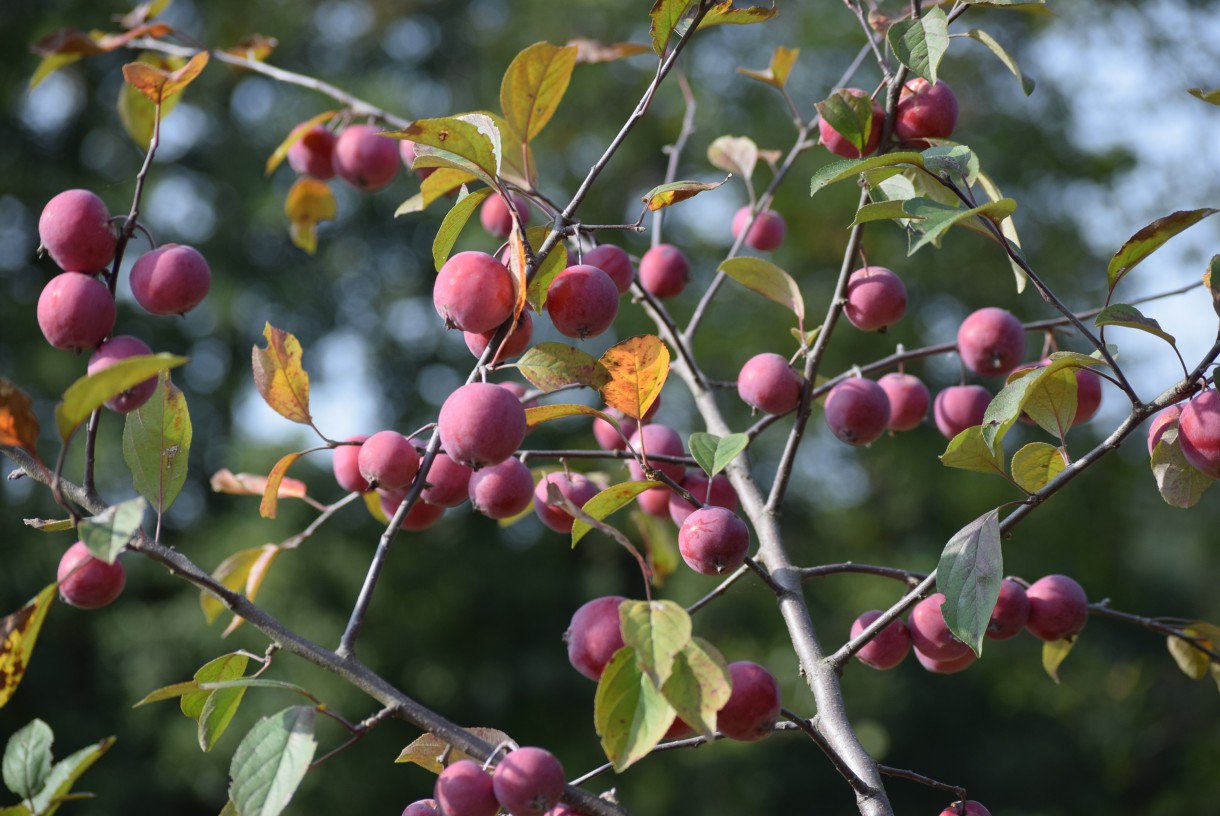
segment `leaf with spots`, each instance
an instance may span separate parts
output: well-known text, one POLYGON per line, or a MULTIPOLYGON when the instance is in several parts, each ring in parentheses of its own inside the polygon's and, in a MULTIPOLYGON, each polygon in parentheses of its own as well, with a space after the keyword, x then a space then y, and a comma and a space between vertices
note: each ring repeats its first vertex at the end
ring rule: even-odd
POLYGON ((0 620, 0 709, 11 699, 24 675, 45 616, 54 600, 58 583, 53 583, 44 588, 38 595, 16 611, 0 620))
POLYGON ((171 506, 184 485, 193 433, 188 407, 182 391, 172 384, 168 372, 160 374, 157 389, 147 403, 126 415, 122 444, 124 459, 132 473, 135 488, 160 515, 171 506))
POLYGON ((252 363, 256 388, 270 407, 278 413, 291 421, 312 426, 312 420, 309 408, 309 376, 302 366, 302 348, 296 337, 290 333, 274 327, 268 321, 263 328, 268 347, 261 349, 255 346, 252 352, 252 363))

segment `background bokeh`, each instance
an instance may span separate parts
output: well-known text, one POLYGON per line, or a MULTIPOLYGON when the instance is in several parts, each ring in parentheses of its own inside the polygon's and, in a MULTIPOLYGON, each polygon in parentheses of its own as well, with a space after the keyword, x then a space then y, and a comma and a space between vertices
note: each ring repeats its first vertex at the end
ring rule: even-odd
MULTIPOLYGON (((259 519, 256 500, 211 494, 206 479, 219 468, 265 473, 282 454, 310 439, 264 406, 252 387, 248 357, 268 321, 302 340, 318 425, 331 436, 423 426, 473 362, 459 335, 443 332, 430 303, 431 241, 444 209, 393 219, 394 209, 418 187, 407 173, 382 192, 362 196, 336 182, 340 218, 322 226, 314 257, 291 246, 282 209, 292 171, 263 176, 263 162, 294 124, 334 105, 315 92, 212 64, 168 119, 142 211, 158 240, 193 243, 210 259, 214 290, 185 320, 145 316, 120 284, 119 329, 192 360, 176 377, 189 402, 195 438, 187 487, 166 519, 165 540, 210 570, 236 550, 285 539, 309 523, 313 511, 288 501, 275 521, 259 519)), ((1101 305, 1106 259, 1141 225, 1175 210, 1214 205, 1220 185, 1219 110, 1187 95, 1188 86, 1216 87, 1220 17, 1215 1, 1112 2, 1055 6, 1056 17, 975 9, 957 27, 989 30, 1039 83, 1032 97, 976 42, 955 40, 942 70, 963 104, 957 136, 976 150, 993 179, 1021 204, 1015 218, 1032 265, 1074 309, 1101 305)), ((869 748, 887 764, 962 785, 1004 816, 1122 813, 1184 816, 1220 799, 1218 697, 1211 681, 1192 683, 1173 666, 1160 636, 1094 618, 1054 684, 1043 673, 1033 637, 988 646, 983 661, 954 677, 929 676, 911 660, 883 675, 853 663, 844 672, 845 701, 869 748)), ((591 722, 593 685, 569 668, 560 638, 573 609, 595 594, 641 595, 635 564, 610 540, 593 535, 576 550, 530 518, 507 530, 458 508, 428 532, 400 536, 361 638, 360 658, 408 693, 462 724, 493 726, 556 751, 572 776, 600 764, 591 722)), ((100 613, 53 607, 24 685, 0 714, 0 739, 38 715, 55 729, 58 756, 111 733, 119 742, 79 786, 99 795, 71 812, 216 814, 224 803, 229 757, 253 720, 298 701, 252 691, 219 747, 201 755, 192 724, 170 702, 131 710, 132 703, 229 649, 264 650, 264 638, 245 627, 222 642, 223 621, 205 629, 196 593, 158 567, 129 556, 127 593, 100 613)), ((254 31, 280 40, 271 63, 327 80, 407 118, 496 107, 501 73, 517 51, 538 40, 647 41, 647 3, 339 0, 319 3, 177 0, 165 18, 200 41, 225 46, 254 31)), ((33 396, 44 424, 43 457, 54 457, 53 404, 86 362, 48 347, 38 333, 33 306, 54 265, 34 256, 40 207, 63 188, 88 187, 125 213, 142 158, 114 111, 127 52, 85 60, 26 90, 37 61, 27 45, 58 27, 107 28, 122 6, 58 0, 0 8, 0 372, 33 396)), ((1019 526, 1005 545, 1005 571, 1030 579, 1065 572, 1120 610, 1220 621, 1217 496, 1184 513, 1157 497, 1142 439, 1136 437, 1019 526)), ((837 444, 814 418, 783 520, 794 560, 809 565, 849 560, 930 570, 946 540, 973 517, 1019 496, 1004 482, 941 467, 943 440, 931 425, 860 451, 837 444)), ((748 135, 765 148, 787 150, 795 134, 779 96, 735 71, 765 67, 776 45, 801 48, 790 90, 805 116, 825 96, 863 41, 854 20, 839 7, 786 4, 774 23, 707 30, 683 61, 699 107, 679 177, 715 179, 705 147, 720 134, 748 135)), ((850 790, 805 737, 783 733, 761 743, 665 753, 600 781, 637 814, 852 813, 850 790)), ((830 374, 905 347, 951 340, 962 316, 984 305, 1003 305, 1029 321, 1054 314, 1032 291, 1016 295, 1008 265, 993 246, 964 231, 909 259, 899 229, 882 223, 865 233, 867 257, 901 273, 913 295, 907 319, 882 336, 842 328, 825 362, 830 374)), ((284 622, 322 644, 336 644, 380 529, 357 503, 276 562, 258 600, 284 622)), ((646 56, 578 69, 560 111, 535 144, 545 193, 564 202, 635 105, 655 66, 646 56)), ((417 733, 391 722, 307 777, 289 813, 394 813, 431 790, 431 775, 391 760, 417 733)), ((819 148, 803 155, 774 205, 788 218, 789 239, 772 257, 799 280, 812 315, 822 314, 837 270, 856 192, 846 183, 808 197, 808 176, 829 157, 819 148)), ((814 713, 769 592, 746 580, 696 617, 696 630, 732 660, 757 660, 778 674, 789 708, 814 713)), ((587 223, 634 221, 640 194, 660 182, 684 109, 676 86, 668 83, 580 212, 587 223)), ((0 481, 0 612, 12 611, 50 581, 69 536, 34 533, 21 519, 57 515, 44 489, 0 481)), ((712 377, 726 379, 754 352, 794 350, 784 311, 729 284, 696 345, 712 377)), ((746 194, 736 181, 676 208, 664 221, 664 236, 690 253, 696 283, 707 283, 729 244, 728 221, 746 194)), ((857 613, 893 602, 900 585, 854 575, 811 582, 807 595, 825 644, 837 648, 857 613)), ((1218 227, 1206 221, 1142 266, 1118 292, 1125 299, 1194 281, 1220 246, 1218 227)), ((1178 339, 1188 361, 1211 343, 1217 327, 1207 298, 1199 291, 1146 307, 1178 339)), ((1112 333, 1145 399, 1172 383, 1178 364, 1163 343, 1112 333)), ((360 693, 286 655, 271 673, 306 686, 351 720, 376 710, 360 693)), ((134 495, 119 452, 121 421, 102 417, 99 486, 112 501, 134 495)), ((1076 456, 1103 438, 1123 414, 1118 391, 1109 389, 1101 416, 1071 434, 1076 456)), ((894 780, 888 790, 899 814, 939 813, 945 795, 894 780)), ((587 423, 569 419, 530 436, 532 448, 592 445, 587 423)), ((310 456, 292 470, 321 501, 339 498, 326 457, 310 456)), ((686 433, 702 429, 679 382, 668 386, 659 418, 686 433)), ((592 353, 650 327, 637 309, 626 308, 612 332, 581 345, 592 353)), ((712 580, 679 570, 661 593, 686 604, 715 586, 712 580)), ((772 475, 784 433, 776 427, 759 438, 749 455, 764 480, 772 475)), ((955 358, 911 366, 936 390, 961 377, 955 358)), ((472 225, 458 247, 494 250, 494 242, 472 225)), ((722 404, 737 429, 751 422, 731 391, 722 404)), ((694 307, 697 285, 672 305, 681 321, 694 307)), ((318 728, 323 752, 343 737, 327 722, 318 728)), ((649 235, 612 236, 638 256, 649 235)), ((879 75, 865 66, 852 83, 872 89, 879 75)), ((1020 428, 1010 450, 1039 433, 1020 428)), ((79 442, 66 473, 80 474, 79 442)))

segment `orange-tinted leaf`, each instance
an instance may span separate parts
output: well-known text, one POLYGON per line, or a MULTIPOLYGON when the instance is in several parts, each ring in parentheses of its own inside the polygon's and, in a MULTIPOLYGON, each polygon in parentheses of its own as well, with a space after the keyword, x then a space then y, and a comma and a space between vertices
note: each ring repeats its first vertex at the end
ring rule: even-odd
POLYGON ((0 620, 0 707, 4 706, 12 696, 24 675, 43 621, 55 597, 57 582, 46 587, 35 597, 15 612, 0 620))
POLYGON ((268 343, 266 349, 253 348, 253 370, 256 387, 268 405, 285 418, 303 424, 312 424, 309 408, 309 376, 301 365, 302 347, 294 335, 271 326, 269 322, 264 327, 264 335, 268 343))
MULTIPOLYGON (((277 147, 267 161, 265 167, 265 174, 270 175, 282 163, 291 147, 303 137, 308 130, 314 126, 330 120, 336 115, 336 111, 331 110, 319 114, 301 123, 292 129, 288 135, 277 147)), ((289 212, 290 219, 294 213, 289 212)), ((333 208, 333 195, 332 197, 332 210, 333 208)), ((333 213, 328 217, 333 218, 333 213)))
POLYGON ((133 39, 144 36, 155 38, 163 37, 172 32, 173 28, 164 23, 142 24, 122 33, 107 33, 96 31, 85 33, 73 28, 63 28, 55 31, 32 44, 31 50, 39 56, 66 55, 88 56, 112 51, 124 46, 133 39))
POLYGON ((508 266, 514 286, 514 293, 513 328, 515 329, 516 321, 525 305, 528 291, 527 279, 528 263, 528 256, 526 250, 526 237, 515 207, 508 208, 512 222, 508 245, 508 266))
POLYGON ((650 211, 655 211, 672 205, 688 199, 700 193, 717 188, 727 181, 732 176, 727 176, 723 180, 712 183, 704 183, 688 180, 674 182, 661 185, 650 190, 642 199, 650 211))
POLYGON ((670 360, 670 354, 666 346, 657 336, 641 335, 624 340, 608 349, 599 360, 610 376, 610 381, 601 387, 600 391, 606 404, 637 420, 647 412, 659 394, 667 378, 670 360))
MULTIPOLYGON (((267 556, 267 551, 280 549, 276 545, 267 544, 260 547, 244 549, 226 558, 211 575, 215 580, 233 592, 248 592, 248 585, 252 572, 267 556)), ((204 590, 200 595, 201 606, 207 623, 213 623, 225 608, 222 602, 204 590)), ((264 573, 266 568, 265 563, 263 567, 264 573)), ((262 577, 257 580, 261 583, 262 577)))
POLYGON ((522 136, 525 142, 531 141, 542 130, 552 117, 567 89, 576 60, 577 50, 574 46, 559 47, 545 42, 538 42, 524 49, 511 62, 503 77, 500 92, 500 102, 504 117, 514 131, 522 136))
POLYGON ((151 0, 138 5, 129 12, 118 19, 120 26, 126 29, 134 28, 161 14, 170 4, 173 0, 151 0))
POLYGON ((285 202, 285 212, 290 220, 290 236, 294 245, 310 254, 316 251, 317 237, 316 232, 318 221, 335 219, 337 210, 335 198, 329 186, 323 182, 309 177, 302 177, 297 179, 290 189, 285 202))
MULTIPOLYGON (((431 733, 426 733, 415 740, 403 749, 395 760, 396 763, 413 763, 437 775, 446 767, 462 759, 473 759, 431 733)), ((492 745, 499 745, 512 742, 511 738, 504 732, 489 728, 479 727, 469 727, 465 730, 492 745)))
POLYGON ((799 53, 799 49, 789 49, 781 46, 776 48, 769 66, 766 70, 760 71, 738 68, 738 72, 750 78, 781 88, 785 86, 787 79, 799 53))
POLYGON ((0 444, 21 447, 36 456, 36 446, 39 434, 39 424, 32 407, 32 402, 29 397, 6 378, 0 377, 0 444))
POLYGON ((275 518, 277 511, 280 485, 288 469, 302 454, 301 452, 294 452, 285 455, 279 460, 268 475, 260 506, 260 515, 265 518, 275 518))
POLYGON ((733 0, 723 0, 711 8, 700 23, 699 28, 723 24, 730 24, 739 25, 763 22, 776 16, 778 11, 774 4, 770 7, 754 6, 743 8, 734 7, 733 0))
MULTIPOLYGON (((245 586, 245 595, 253 603, 256 599, 257 595, 273 561, 283 548, 278 546, 268 544, 263 546, 261 555, 256 559, 250 567, 245 586)), ((233 618, 222 633, 221 637, 226 637, 238 628, 245 619, 235 614, 233 618)))
MULTIPOLYGON (((210 485, 214 492, 235 495, 262 496, 266 490, 268 478, 260 474, 246 473, 232 473, 228 468, 217 471, 211 478, 210 485)), ((307 488, 304 482, 296 479, 282 478, 278 490, 278 498, 304 498, 307 494, 307 488)))
POLYGON ((260 62, 265 60, 274 50, 278 45, 278 40, 273 37, 269 37, 259 34, 253 34, 240 39, 237 44, 224 50, 224 52, 243 59, 260 62))
POLYGON ((141 62, 131 63, 123 66, 124 79, 146 96, 155 104, 160 103, 180 92, 195 79, 208 63, 209 55, 207 51, 199 51, 181 68, 171 72, 167 72, 141 62))
POLYGON ((624 42, 609 44, 583 38, 574 38, 568 41, 567 45, 576 47, 576 64, 592 64, 612 61, 645 53, 650 50, 648 46, 636 43, 624 42))

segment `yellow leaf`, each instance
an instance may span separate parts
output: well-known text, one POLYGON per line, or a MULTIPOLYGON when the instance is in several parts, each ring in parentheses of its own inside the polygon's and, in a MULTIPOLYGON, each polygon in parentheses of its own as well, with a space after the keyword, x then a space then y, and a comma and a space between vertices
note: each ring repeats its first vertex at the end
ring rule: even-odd
POLYGON ((4 706, 13 695, 26 670, 43 621, 54 599, 57 583, 53 583, 44 588, 38 595, 18 610, 0 620, 0 707, 4 706))
POLYGON ((672 205, 688 199, 700 193, 714 189, 727 182, 731 175, 720 181, 712 183, 705 183, 688 180, 678 181, 661 185, 650 190, 641 200, 645 202, 649 211, 655 211, 672 205))
POLYGON ((1044 642, 1042 650, 1042 661, 1044 669, 1050 677, 1056 684, 1060 683, 1058 672, 1059 667, 1069 654, 1077 639, 1077 634, 1064 639, 1044 642))
MULTIPOLYGON (((233 592, 248 591, 247 586, 252 571, 266 555, 268 548, 275 550, 279 549, 276 545, 268 544, 261 547, 245 549, 233 554, 224 560, 211 575, 215 580, 233 592)), ((224 603, 204 590, 200 595, 200 603, 207 622, 211 625, 224 610, 224 603)))
POLYGON ((761 71, 738 68, 738 72, 748 77, 774 86, 782 89, 785 85, 791 70, 799 53, 799 49, 790 49, 779 46, 774 52, 768 69, 761 71))
POLYGON ((610 375, 610 381, 601 387, 600 391, 606 404, 637 420, 645 414, 659 394, 667 378, 670 360, 670 354, 666 346, 657 336, 641 335, 624 340, 608 349, 599 360, 610 375))
POLYGON ((506 71, 501 84, 500 101, 504 117, 525 142, 531 141, 551 119, 569 85, 571 74, 576 63, 577 49, 573 46, 558 47, 546 42, 539 42, 526 48, 516 56, 506 71))
POLYGON ((268 475, 260 504, 260 515, 264 518, 275 518, 277 511, 280 486, 288 469, 303 453, 294 452, 285 455, 279 460, 268 475))
MULTIPOLYGON (((290 236, 294 245, 310 254, 316 251, 316 229, 319 221, 335 219, 337 208, 333 193, 328 185, 316 179, 301 176, 290 189, 285 202, 285 212, 290 220, 290 236)), ((271 166, 270 159, 267 166, 271 166)))
POLYGON ((294 335, 274 327, 268 322, 263 331, 268 344, 264 350, 254 346, 252 355, 255 384, 259 392, 270 407, 289 420, 303 424, 312 424, 309 408, 309 376, 301 365, 302 347, 294 335))
MULTIPOLYGON (((246 581, 245 595, 251 602, 255 601, 259 590, 275 557, 282 551, 282 547, 271 545, 264 545, 261 556, 251 565, 246 581)), ((238 628, 245 619, 234 614, 233 619, 222 633, 221 637, 226 637, 238 628)))

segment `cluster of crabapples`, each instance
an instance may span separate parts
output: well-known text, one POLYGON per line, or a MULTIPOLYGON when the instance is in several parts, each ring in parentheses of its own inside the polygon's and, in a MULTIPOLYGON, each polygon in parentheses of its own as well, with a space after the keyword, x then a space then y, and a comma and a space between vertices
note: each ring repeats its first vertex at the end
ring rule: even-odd
POLYGON ((404 809, 401 816, 494 816, 503 809, 513 816, 580 816, 577 812, 558 802, 565 786, 564 770, 557 758, 547 750, 536 747, 521 747, 507 753, 490 772, 472 759, 460 759, 445 767, 436 780, 433 798, 415 801, 404 809))
MULTIPOLYGON (((959 107, 956 95, 944 81, 932 83, 921 77, 906 82, 900 95, 893 123, 893 136, 903 148, 921 149, 928 146, 927 139, 945 139, 952 135, 958 119, 959 107)), ((821 143, 834 154, 853 159, 869 155, 879 148, 883 132, 885 111, 876 100, 872 100, 872 112, 870 129, 861 150, 825 119, 819 120, 819 134, 821 143)), ((844 88, 837 93, 867 99, 868 93, 856 88, 844 88)))

